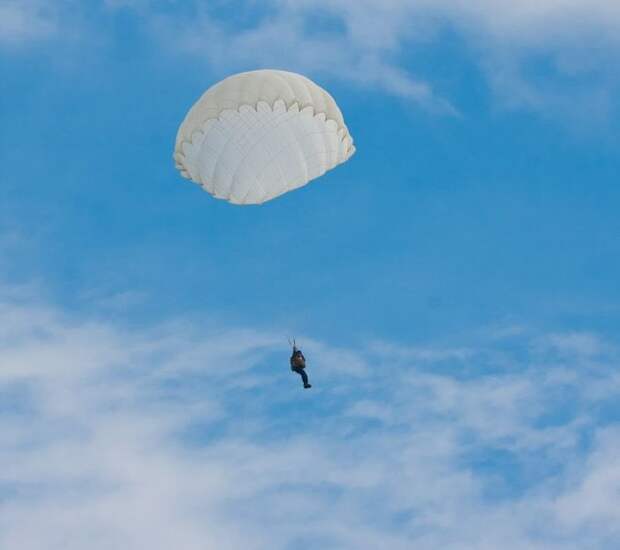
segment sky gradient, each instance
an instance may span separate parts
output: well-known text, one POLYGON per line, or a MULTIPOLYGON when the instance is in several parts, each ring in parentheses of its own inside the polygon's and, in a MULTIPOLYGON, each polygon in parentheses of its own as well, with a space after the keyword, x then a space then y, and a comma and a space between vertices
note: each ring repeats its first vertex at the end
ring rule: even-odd
POLYGON ((620 126, 619 93, 620 8, 609 0, 513 1, 339 0, 243 2, 0 0, 0 531, 0 547, 25 549, 136 548, 371 548, 546 549, 617 548, 620 477, 619 341, 620 327, 620 126), (176 131, 187 110, 206 88, 231 73, 260 67, 303 72, 336 98, 358 149, 353 159, 305 187, 259 207, 236 207, 213 198, 179 176, 171 159, 176 131), (314 388, 307 393, 288 369, 287 337, 294 334, 305 351, 314 388))

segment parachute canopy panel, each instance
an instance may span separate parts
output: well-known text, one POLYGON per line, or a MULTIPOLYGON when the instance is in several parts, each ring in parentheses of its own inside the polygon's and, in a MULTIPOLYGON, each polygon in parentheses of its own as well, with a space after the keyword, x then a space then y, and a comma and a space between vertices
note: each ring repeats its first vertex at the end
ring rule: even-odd
POLYGON ((227 78, 208 89, 189 111, 178 131, 174 155, 176 166, 183 176, 198 184, 215 197, 237 204, 260 204, 302 186, 349 159, 356 150, 339 108, 329 93, 304 76, 290 72, 275 70, 259 70, 237 74, 227 78))

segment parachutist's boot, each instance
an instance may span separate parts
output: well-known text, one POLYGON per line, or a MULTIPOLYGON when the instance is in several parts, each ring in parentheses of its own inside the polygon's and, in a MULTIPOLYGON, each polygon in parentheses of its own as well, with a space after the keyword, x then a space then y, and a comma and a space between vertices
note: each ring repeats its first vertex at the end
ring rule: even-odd
POLYGON ((304 388, 307 389, 312 387, 312 385, 308 383, 306 383, 305 385, 304 383, 304 388))

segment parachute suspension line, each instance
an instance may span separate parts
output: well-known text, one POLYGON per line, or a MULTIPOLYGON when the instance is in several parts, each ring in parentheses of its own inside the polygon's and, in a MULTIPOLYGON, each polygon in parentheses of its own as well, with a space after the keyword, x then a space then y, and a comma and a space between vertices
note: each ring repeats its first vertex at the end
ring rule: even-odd
POLYGON ((290 345, 294 348, 296 348, 296 342, 294 337, 291 341, 291 338, 288 338, 289 345, 290 345))

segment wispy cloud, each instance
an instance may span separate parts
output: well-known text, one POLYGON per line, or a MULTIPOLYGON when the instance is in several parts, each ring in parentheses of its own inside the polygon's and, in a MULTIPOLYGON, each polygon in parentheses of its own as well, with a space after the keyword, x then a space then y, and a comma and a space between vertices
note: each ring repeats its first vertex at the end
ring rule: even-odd
MULTIPOLYGON (((421 77, 408 68, 420 53, 441 46, 441 30, 452 29, 462 38, 471 60, 481 68, 500 106, 536 110, 548 116, 568 116, 585 121, 607 117, 614 105, 613 95, 618 86, 617 76, 610 63, 620 51, 620 14, 616 3, 610 1, 582 2, 573 0, 532 2, 491 1, 457 2, 417 0, 323 0, 318 2, 275 0, 264 5, 266 12, 249 18, 241 28, 228 24, 203 6, 184 16, 169 13, 158 17, 157 36, 165 39, 166 45, 194 55, 196 59, 206 59, 222 72, 257 66, 277 66, 348 81, 385 92, 442 112, 456 112, 451 103, 459 100, 438 95, 431 77, 421 77)), ((256 13, 254 4, 240 2, 237 10, 256 13)))
MULTIPOLYGON (((597 369, 592 371, 592 354, 568 353, 561 335, 512 335, 509 345, 495 334, 463 352, 458 348, 397 349, 397 344, 354 350, 338 349, 304 337, 314 388, 306 392, 289 370, 279 334, 179 320, 161 325, 132 329, 108 321, 77 318, 4 287, 0 319, 0 547, 27 549, 121 548, 285 548, 289 547, 390 548, 615 548, 620 538, 616 528, 620 481, 616 465, 620 432, 614 416, 604 412, 617 401, 620 387, 614 374, 618 358, 612 350, 597 358, 597 369), (541 356, 534 343, 544 340, 555 343, 541 356), (604 384, 608 393, 592 391, 604 384)), ((579 342, 578 333, 569 333, 566 342, 579 342)))
MULTIPOLYGON (((191 13, 180 16, 171 13, 154 15, 151 20, 154 32, 165 45, 197 60, 207 61, 217 71, 223 73, 260 67, 278 67, 351 83, 359 87, 377 90, 421 104, 436 111, 453 114, 455 110, 447 100, 437 95, 430 83, 412 74, 399 65, 399 60, 404 53, 405 39, 415 36, 415 27, 398 18, 398 10, 394 13, 377 4, 375 16, 361 8, 342 4, 276 1, 265 4, 265 11, 256 15, 237 27, 204 8, 198 7, 191 13)), ((251 2, 239 6, 241 12, 257 9, 251 2)))
POLYGON ((0 45, 16 47, 48 38, 56 33, 58 29, 55 9, 47 3, 34 0, 1 0, 0 5, 0 45))
POLYGON ((498 107, 535 110, 545 116, 568 118, 582 122, 603 121, 617 108, 616 96, 620 84, 614 61, 620 50, 620 11, 615 1, 547 0, 532 2, 477 0, 472 1, 388 0, 272 0, 258 4, 247 0, 229 4, 196 2, 179 3, 144 0, 108 0, 85 7, 70 0, 53 2, 3 0, 0 4, 0 45, 24 44, 75 33, 78 27, 89 27, 79 34, 86 40, 104 41, 96 18, 115 17, 120 11, 133 13, 163 50, 176 53, 179 61, 197 67, 206 64, 218 75, 259 67, 276 67, 304 72, 321 79, 338 80, 399 97, 437 112, 455 114, 460 100, 455 90, 438 92, 432 74, 418 74, 415 64, 417 57, 440 47, 446 30, 461 38, 463 59, 481 68, 498 107))

